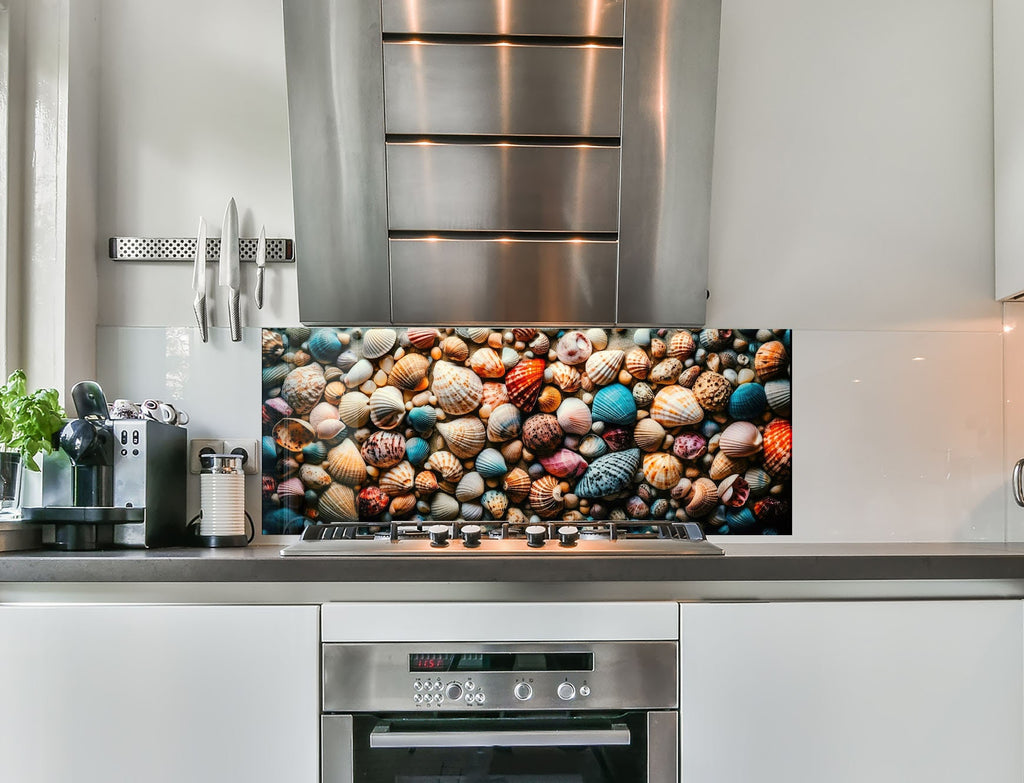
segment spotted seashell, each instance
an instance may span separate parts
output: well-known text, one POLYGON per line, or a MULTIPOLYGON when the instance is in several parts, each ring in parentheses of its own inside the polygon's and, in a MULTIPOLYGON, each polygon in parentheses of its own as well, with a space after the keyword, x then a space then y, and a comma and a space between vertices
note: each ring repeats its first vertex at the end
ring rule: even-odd
POLYGON ((582 498, 592 499, 614 495, 629 487, 640 465, 640 451, 636 449, 629 449, 608 454, 598 458, 591 463, 575 488, 575 494, 582 498))
POLYGON ((677 484, 683 473, 682 463, 678 458, 670 454, 660 452, 645 455, 643 459, 643 471, 645 480, 652 486, 660 490, 668 490, 677 484))
POLYGON ((665 358, 667 353, 667 348, 666 343, 661 339, 657 337, 651 339, 650 348, 651 355, 653 359, 658 360, 665 358))
POLYGON ((595 351, 604 351, 607 347, 609 338, 607 333, 604 329, 596 328, 591 328, 584 333, 590 341, 595 351))
POLYGON ((274 397, 265 401, 262 407, 262 423, 263 427, 269 429, 283 418, 290 417, 293 412, 290 406, 282 399, 278 397, 274 397))
POLYGON ((648 378, 653 384, 663 385, 675 383, 683 369, 682 361, 674 358, 666 358, 653 367, 648 378))
POLYGON ((503 489, 508 495, 511 502, 518 503, 522 501, 529 495, 532 483, 529 474, 524 470, 520 468, 513 468, 506 476, 503 482, 503 489))
POLYGON ((561 394, 557 388, 553 386, 544 386, 538 396, 537 405, 538 409, 545 413, 552 413, 557 410, 562 400, 561 394))
POLYGON ((455 493, 455 497, 461 502, 466 502, 474 500, 482 495, 486 489, 483 477, 478 472, 472 471, 465 474, 458 483, 455 493))
POLYGON ((699 338, 700 346, 707 351, 712 352, 718 351, 728 347, 732 340, 733 335, 732 330, 708 329, 704 329, 699 334, 699 338))
POLYGON ((280 395, 296 414, 302 415, 307 413, 319 402, 326 385, 322 367, 314 363, 289 371, 282 384, 280 395))
POLYGON ((424 464, 424 467, 436 472, 443 481, 453 483, 457 483, 461 478, 463 474, 463 467, 459 459, 453 453, 446 451, 435 451, 424 464))
POLYGON ((559 425, 565 433, 580 435, 585 435, 590 431, 592 424, 592 417, 590 409, 580 398, 568 397, 562 401, 557 410, 556 416, 559 425))
POLYGON ((341 421, 351 428, 359 428, 365 426, 370 419, 370 397, 358 391, 351 391, 344 395, 338 403, 338 410, 341 421))
POLYGON ((460 515, 461 507, 459 503, 455 498, 448 494, 443 492, 438 492, 432 498, 430 504, 430 512, 432 519, 440 521, 449 521, 457 519, 460 515))
POLYGON ((436 474, 431 471, 427 470, 417 474, 414 481, 414 486, 417 493, 422 497, 428 497, 439 489, 439 483, 436 474))
POLYGON ((426 440, 419 438, 410 438, 405 443, 405 458, 409 460, 414 466, 421 466, 429 456, 430 452, 430 447, 426 440))
POLYGON ((603 386, 609 384, 616 380, 624 361, 625 353, 620 350, 599 350, 591 355, 586 362, 586 374, 596 386, 603 386))
POLYGON ((508 510, 506 518, 510 526, 524 526, 528 523, 528 519, 524 511, 518 507, 512 505, 508 510))
POLYGON ((448 336, 441 341, 440 346, 443 358, 449 361, 461 364, 467 360, 469 356, 469 351, 468 347, 464 341, 458 337, 454 336, 448 336))
POLYGON ((379 358, 390 351, 396 343, 397 339, 397 334, 395 330, 387 328, 373 328, 366 331, 363 338, 362 352, 364 357, 368 359, 374 359, 379 358))
POLYGON ((625 513, 629 519, 647 519, 650 514, 650 509, 646 502, 641 498, 637 496, 632 496, 627 502, 625 508, 625 513))
POLYGON ((514 328, 511 330, 515 340, 526 343, 530 342, 538 333, 536 329, 532 328, 514 328))
POLYGON ((614 452, 633 447, 635 444, 632 430, 628 428, 618 427, 614 427, 606 430, 602 433, 602 437, 609 450, 614 452))
POLYGON ((280 386, 293 368, 289 364, 281 363, 262 368, 262 387, 265 389, 271 389, 280 386))
POLYGON ((366 468, 365 463, 356 444, 350 439, 346 438, 343 442, 330 450, 323 464, 325 468, 335 481, 349 485, 357 485, 363 483, 366 477, 366 468))
POLYGON ((554 452, 560 444, 563 436, 563 432, 556 417, 550 414, 536 414, 526 419, 522 428, 522 437, 524 446, 539 456, 550 454, 554 452))
POLYGON ((403 459, 406 449, 406 439, 401 434, 387 431, 378 431, 371 434, 362 445, 360 453, 366 463, 378 468, 389 468, 395 465, 403 459))
POLYGON ((328 419, 320 423, 317 427, 317 437, 325 441, 331 441, 341 435, 345 430, 345 425, 341 420, 328 419))
POLYGON ((507 496, 504 492, 497 490, 489 490, 482 495, 480 503, 493 520, 503 520, 508 510, 509 500, 507 496))
POLYGON ((651 386, 646 383, 641 381, 634 384, 632 388, 632 394, 635 402, 638 408, 645 408, 649 406, 654 399, 655 393, 651 386))
POLYGON ((482 398, 482 383, 479 377, 470 369, 443 361, 437 361, 434 366, 432 386, 433 393, 436 397, 438 405, 442 410, 451 415, 461 415, 469 413, 478 407, 482 398))
POLYGON ((438 431, 444 439, 450 451, 463 460, 475 457, 483 448, 487 439, 485 426, 479 418, 473 417, 463 417, 447 422, 440 422, 436 425, 438 431))
POLYGON ((482 378, 499 378, 504 375, 506 369, 499 354, 493 349, 489 347, 483 347, 477 349, 473 354, 470 360, 470 366, 475 373, 482 378))
POLYGON ((438 329, 428 327, 410 327, 406 332, 406 337, 411 345, 422 350, 429 350, 435 343, 439 335, 438 329))
POLYGON ((633 436, 636 444, 642 451, 649 452, 653 452, 660 449, 665 439, 666 432, 663 426, 654 419, 648 417, 639 421, 634 429, 633 436))
POLYGON ((559 362, 552 365, 552 382, 560 389, 567 394, 571 394, 580 390, 582 383, 582 376, 578 370, 568 365, 559 362))
POLYGON ((429 367, 430 361, 424 354, 410 353, 401 357, 395 364, 388 377, 388 384, 402 389, 413 390, 420 386, 426 377, 429 367))
POLYGON ((595 434, 590 434, 583 438, 578 447, 578 451, 583 458, 590 462, 607 453, 609 449, 603 438, 595 434))
POLYGON ((710 478, 702 477, 693 481, 684 499, 685 504, 684 509, 686 514, 693 519, 705 516, 714 511, 718 504, 718 496, 717 485, 710 478))
POLYGON ((388 495, 393 497, 411 492, 415 486, 416 471, 408 461, 402 461, 383 474, 379 480, 379 485, 388 495))
POLYGON ((423 434, 428 432, 435 426, 437 419, 437 411, 431 406, 426 405, 414 408, 408 412, 407 417, 409 423, 418 433, 423 434))
POLYGON ((354 492, 350 487, 333 482, 320 496, 317 508, 320 520, 327 523, 348 522, 358 521, 359 516, 354 492))
POLYGON ((724 376, 714 372, 707 371, 700 374, 693 386, 693 393, 699 403, 707 411, 723 411, 728 404, 732 390, 730 383, 724 376))
POLYGON ((504 383, 490 382, 484 382, 482 388, 481 405, 487 405, 492 411, 501 405, 509 403, 510 401, 506 387, 504 383))
POLYGON ((326 489, 332 482, 331 476, 320 465, 307 463, 301 465, 299 469, 299 478, 304 486, 311 489, 320 490, 326 489))
POLYGON ((549 518, 558 514, 564 508, 564 501, 558 479, 550 475, 544 475, 532 484, 529 494, 529 504, 532 510, 542 517, 549 518))
POLYGON ((772 485, 773 480, 770 474, 762 468, 758 467, 750 467, 744 474, 744 478, 749 488, 752 495, 759 496, 767 493, 772 485))
POLYGON ((760 380, 767 381, 785 375, 788 362, 788 354, 785 347, 781 341, 774 340, 765 343, 758 348, 754 360, 754 370, 760 380))
POLYGON ((276 364, 281 356, 284 352, 284 342, 281 334, 275 331, 267 329, 262 329, 262 365, 266 367, 276 364))
POLYGON ((550 455, 540 457, 540 463, 548 473, 559 478, 568 479, 577 479, 584 474, 588 466, 587 461, 577 453, 568 449, 562 448, 550 455))
POLYGON ((679 375, 678 384, 686 388, 692 388, 697 379, 703 370, 700 365, 694 365, 687 368, 679 375))
POLYGON ((529 347, 535 356, 546 356, 550 350, 550 338, 545 334, 542 333, 537 335, 534 339, 529 342, 529 347))
POLYGON ((328 450, 327 445, 321 441, 316 441, 308 445, 302 449, 303 463, 309 465, 317 465, 325 460, 328 450))
POLYGON ((677 456, 685 460, 695 460, 707 453, 707 440, 702 434, 695 432, 682 432, 675 436, 672 445, 672 452, 677 456))
POLYGON ((624 361, 624 366, 627 372, 635 378, 641 380, 647 379, 652 366, 651 360, 647 353, 642 348, 634 347, 625 354, 624 361))
POLYGON ((504 458, 498 450, 493 448, 487 448, 480 452, 475 461, 475 468, 484 479, 497 478, 505 475, 508 469, 504 458))
POLYGON ((514 466, 522 459, 523 445, 521 440, 516 439, 502 444, 499 449, 507 465, 514 466))
POLYGON ((777 379, 767 381, 764 386, 764 391, 767 403, 773 412, 784 417, 789 417, 791 412, 791 385, 789 379, 777 379))
POLYGON ((309 422, 295 418, 283 418, 273 427, 273 436, 277 444, 287 452, 299 453, 308 445, 316 440, 316 430, 309 422))
POLYGON ((360 386, 372 377, 374 373, 374 366, 368 359, 360 359, 350 368, 344 377, 345 384, 350 388, 355 388, 360 386))
POLYGON ((686 330, 680 330, 673 334, 668 343, 666 350, 667 356, 683 361, 693 356, 696 350, 697 345, 691 333, 686 330))
POLYGON ((357 505, 360 519, 372 519, 380 515, 387 509, 390 502, 390 498, 387 493, 377 486, 372 485, 363 488, 358 494, 357 499, 357 505))
POLYGON ((635 423, 637 410, 635 401, 629 388, 621 384, 616 383, 602 388, 596 392, 591 408, 593 419, 614 425, 629 426, 635 423))
POLYGON ((726 506, 732 508, 736 508, 744 506, 750 495, 750 488, 743 476, 736 474, 731 474, 721 481, 718 486, 718 493, 720 501, 726 506))
POLYGON ((496 443, 512 440, 518 437, 521 431, 521 412, 516 406, 510 403, 506 403, 495 408, 488 419, 486 433, 489 440, 496 443))
POLYGON ((671 385, 663 388, 657 393, 650 409, 650 416, 655 420, 667 428, 691 425, 699 422, 703 419, 704 413, 693 392, 685 387, 675 385, 671 385))
POLYGON ((749 457, 761 450, 763 439, 761 433, 755 425, 746 421, 739 421, 731 423, 721 434, 719 441, 719 449, 726 454, 736 458, 749 457))
POLYGON ((730 474, 738 473, 741 474, 746 470, 747 464, 747 459, 732 456, 720 450, 715 455, 708 472, 710 478, 715 481, 720 481, 730 474))
POLYGON ((736 387, 731 394, 728 405, 729 417, 740 420, 753 420, 759 418, 764 411, 767 403, 765 388, 756 382, 742 384, 736 387))
POLYGON ((394 520, 407 520, 415 510, 417 499, 413 493, 408 493, 391 499, 388 511, 391 516, 394 520))
POLYGON ((775 419, 766 426, 763 435, 764 467, 772 476, 779 480, 783 480, 789 477, 791 471, 792 451, 792 428, 788 419, 775 419))
POLYGON ((307 348, 313 359, 323 364, 332 364, 342 351, 342 344, 336 331, 332 329, 315 329, 307 342, 307 348))
POLYGON ((521 361, 506 374, 505 385, 510 401, 523 411, 528 412, 534 408, 537 402, 544 377, 545 361, 541 359, 525 359, 521 361))
POLYGON ((370 396, 369 400, 370 418, 373 424, 379 428, 388 430, 396 428, 401 422, 405 414, 405 405, 402 393, 399 389, 389 386, 384 386, 375 390, 370 396))

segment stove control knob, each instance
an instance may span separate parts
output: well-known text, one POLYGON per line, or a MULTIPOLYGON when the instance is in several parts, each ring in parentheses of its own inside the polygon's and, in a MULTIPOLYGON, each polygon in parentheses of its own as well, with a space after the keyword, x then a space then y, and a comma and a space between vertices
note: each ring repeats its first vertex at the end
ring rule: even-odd
POLYGON ((478 547, 480 543, 482 528, 478 525, 472 524, 461 527, 461 533, 465 547, 469 548, 478 547))
POLYGON ((533 688, 527 682, 519 682, 514 687, 514 695, 517 700, 522 701, 527 701, 533 696, 533 688))
POLYGON ((445 691, 446 698, 450 701, 456 701, 460 700, 463 694, 463 689, 460 683, 456 682, 452 682, 447 684, 445 691))
POLYGON ((586 685, 582 685, 579 690, 579 696, 586 697, 590 695, 591 691, 590 687, 586 685))
POLYGON ((576 695, 576 690, 573 684, 569 682, 563 682, 558 685, 556 690, 558 698, 564 701, 570 701, 574 699, 576 695))
POLYGON ((546 528, 542 525, 531 525, 525 528, 525 532, 527 539, 527 545, 531 547, 542 547, 546 539, 546 528))
POLYGON ((558 533, 560 541, 560 545, 568 547, 575 546, 577 541, 579 538, 579 531, 577 527, 572 525, 558 527, 558 533))
POLYGON ((448 545, 449 527, 445 525, 437 524, 439 525, 433 525, 428 528, 428 532, 430 539, 430 543, 432 547, 443 547, 448 545))

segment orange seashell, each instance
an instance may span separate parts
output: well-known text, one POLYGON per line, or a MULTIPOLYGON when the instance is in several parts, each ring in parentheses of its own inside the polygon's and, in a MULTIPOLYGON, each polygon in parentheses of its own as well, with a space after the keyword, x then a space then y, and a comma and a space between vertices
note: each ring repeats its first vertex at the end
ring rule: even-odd
POLYGON ((558 479, 550 475, 544 475, 532 484, 529 493, 529 505, 540 516, 548 518, 557 515, 564 506, 564 502, 558 479))
POLYGON ((476 349, 470 360, 470 366, 475 373, 482 378, 501 378, 505 373, 505 367, 499 354, 493 349, 489 347, 476 349))
POLYGON ((535 337, 537 336, 537 330, 532 328, 513 328, 512 332, 514 339, 521 342, 528 343, 535 337))
POLYGON ((667 353, 667 347, 664 341, 656 337, 651 340, 650 349, 652 358, 659 360, 664 358, 667 353))
POLYGON ((788 478, 791 472, 792 454, 792 430, 790 421, 786 419, 775 419, 767 425, 763 433, 764 468, 774 477, 781 480, 788 478))
POLYGON ((403 389, 414 390, 426 378, 430 363, 429 359, 425 355, 414 353, 410 353, 405 355, 396 362, 388 378, 388 384, 403 389))
POLYGON ((439 486, 436 474, 431 471, 427 470, 416 475, 414 482, 415 490, 422 497, 428 497, 438 490, 439 486))
POLYGON ((522 502, 530 493, 532 482, 527 472, 520 468, 513 468, 506 476, 503 482, 503 488, 510 500, 514 503, 522 502))
POLYGON ((684 361, 694 355, 697 345, 693 336, 689 331, 681 330, 674 334, 670 339, 667 346, 667 356, 684 361))
POLYGON ((562 400, 561 394, 556 387, 550 386, 542 387, 537 403, 538 407, 542 412, 551 413, 557 410, 562 400))
POLYGON ((705 516, 714 510, 718 504, 718 488, 714 481, 704 476, 695 480, 690 487, 685 497, 685 513, 690 517, 696 518, 705 516))
POLYGON ((470 459, 476 456, 483 448, 487 439, 485 426, 479 418, 473 417, 464 417, 447 422, 438 422, 435 427, 444 439, 450 451, 462 459, 470 459))
POLYGON ((347 522, 353 522, 358 520, 359 516, 354 492, 349 486, 333 483, 320 496, 317 508, 320 520, 328 523, 347 522))
POLYGON ((443 339, 440 344, 441 352, 444 359, 454 362, 459 363, 465 362, 469 356, 469 350, 467 345, 461 338, 454 336, 450 336, 443 339))
POLYGON ((595 385, 602 386, 612 383, 617 379, 619 370, 623 365, 625 354, 622 350, 612 349, 614 350, 601 350, 592 354, 586 361, 586 374, 595 385))
POLYGON ((411 345, 422 350, 428 350, 433 346, 439 335, 438 330, 434 328, 420 327, 412 327, 407 330, 406 335, 411 345))
POLYGON ((671 428, 690 425, 702 421, 704 414, 692 391, 681 386, 671 385, 663 388, 656 394, 650 408, 650 417, 667 428, 671 428))
POLYGON ((747 464, 747 460, 742 458, 735 458, 720 450, 715 455, 708 472, 711 479, 717 482, 722 480, 732 474, 741 474, 745 472, 747 464))
POLYGON ((579 391, 582 385, 582 377, 579 371, 572 367, 559 362, 552 365, 552 380, 558 388, 567 394, 571 394, 579 391))
POLYGON ((359 485, 366 479, 366 468, 365 463, 356 444, 350 439, 346 438, 343 442, 329 451, 324 461, 323 466, 336 482, 349 485, 359 485))
POLYGON ((643 471, 645 480, 654 487, 661 490, 668 490, 675 486, 683 475, 683 468, 682 463, 677 457, 661 452, 644 455, 643 462, 643 471))
POLYGON ((732 386, 726 378, 718 373, 709 371, 705 371, 699 375, 693 385, 693 393, 698 402, 707 411, 723 411, 728 404, 732 391, 732 386))
POLYGON ((403 461, 386 472, 379 480, 379 485, 389 496, 394 497, 411 492, 415 485, 416 474, 412 465, 407 461, 403 461))
POLYGON ((283 449, 288 452, 297 453, 317 439, 315 427, 304 420, 293 418, 283 418, 273 428, 274 441, 283 449))
POLYGON ((645 452, 653 452, 659 450, 664 441, 666 432, 663 426, 657 421, 650 417, 646 417, 638 422, 634 429, 633 436, 638 447, 645 452))
POLYGON ((765 381, 785 376, 788 362, 788 354, 783 344, 778 340, 765 343, 758 348, 754 360, 754 371, 761 381, 765 381))
POLYGON ((435 471, 444 482, 458 482, 461 478, 463 474, 463 467, 460 461, 453 453, 446 451, 435 451, 428 459, 423 466, 429 470, 435 471))
POLYGON ((639 380, 644 380, 647 378, 652 366, 651 360, 647 353, 641 348, 635 347, 626 353, 624 361, 625 369, 635 378, 639 380))
POLYGON ((408 494, 400 495, 392 499, 388 510, 392 517, 397 520, 404 520, 411 516, 416 507, 417 499, 414 494, 408 494))
POLYGON ((504 383, 488 382, 484 382, 482 389, 481 405, 486 405, 490 407, 491 411, 495 410, 501 405, 509 403, 508 393, 504 383))
POLYGON ((544 377, 545 363, 544 359, 523 359, 506 374, 505 384, 510 401, 522 410, 528 412, 533 409, 536 404, 544 377))

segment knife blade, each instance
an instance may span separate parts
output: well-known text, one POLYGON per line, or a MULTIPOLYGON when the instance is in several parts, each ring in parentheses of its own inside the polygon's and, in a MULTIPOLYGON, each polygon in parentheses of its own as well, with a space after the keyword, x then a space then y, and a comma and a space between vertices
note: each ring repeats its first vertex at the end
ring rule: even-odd
POLYGON ((266 257, 266 237, 265 226, 261 226, 260 233, 258 239, 255 261, 256 265, 256 285, 254 293, 254 301, 257 309, 262 309, 264 292, 264 281, 266 257))
POLYGON ((232 341, 237 342, 241 340, 240 316, 240 288, 238 218, 235 200, 231 198, 228 203, 223 223, 219 263, 219 285, 229 288, 229 323, 232 341))
POLYGON ((201 217, 199 224, 196 253, 194 264, 192 285, 195 295, 193 306, 202 342, 208 342, 208 326, 206 300, 206 268, 207 226, 205 218, 201 217))

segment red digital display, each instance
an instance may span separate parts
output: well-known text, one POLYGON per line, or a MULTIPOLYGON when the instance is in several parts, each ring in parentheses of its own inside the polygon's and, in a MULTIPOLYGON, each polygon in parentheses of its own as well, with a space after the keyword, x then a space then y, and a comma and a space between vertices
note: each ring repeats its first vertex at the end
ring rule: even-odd
POLYGON ((440 671, 448 671, 454 658, 453 654, 426 654, 423 653, 410 655, 410 671, 415 672, 440 671))

